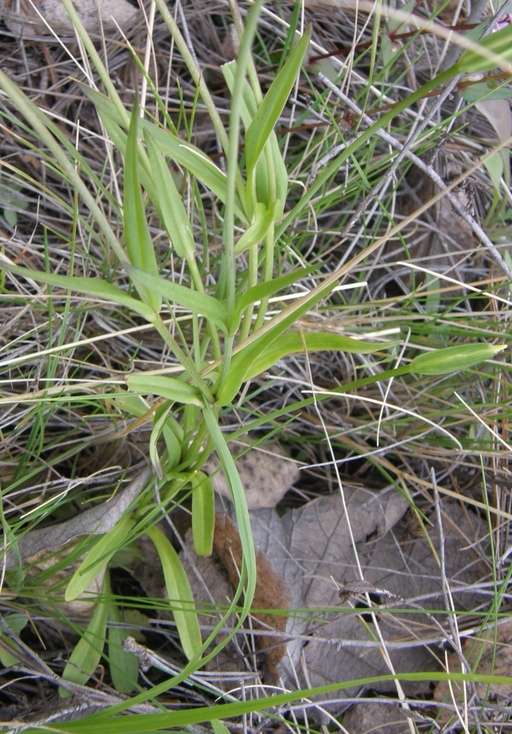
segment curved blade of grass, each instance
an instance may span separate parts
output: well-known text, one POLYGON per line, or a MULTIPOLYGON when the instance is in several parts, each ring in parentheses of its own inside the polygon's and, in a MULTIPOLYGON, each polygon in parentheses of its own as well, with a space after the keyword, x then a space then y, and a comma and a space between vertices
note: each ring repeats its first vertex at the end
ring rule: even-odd
POLYGON ((193 598, 189 582, 178 555, 170 542, 157 527, 152 527, 146 531, 157 551, 164 575, 167 594, 172 606, 172 611, 185 655, 190 660, 196 656, 202 645, 201 635, 193 598))
POLYGON ((180 404, 192 404, 202 408, 203 403, 199 390, 195 387, 178 379, 160 375, 154 375, 134 374, 127 377, 127 383, 130 389, 141 394, 152 394, 161 396, 167 399, 180 404))
POLYGON ((203 409, 203 415, 216 453, 229 486, 237 520, 238 530, 242 547, 242 569, 240 569, 240 584, 237 592, 241 591, 242 585, 245 581, 245 589, 243 607, 241 615, 242 620, 249 615, 256 586, 256 558, 245 493, 238 471, 216 417, 211 407, 207 404, 203 409))
POLYGON ((213 538, 215 523, 215 501, 213 485, 210 477, 203 472, 198 471, 191 477, 192 489, 192 531, 195 553, 200 556, 210 556, 213 548, 213 538))
MULTIPOLYGON (((93 674, 101 658, 105 641, 109 605, 106 601, 101 600, 96 603, 92 618, 86 630, 74 649, 64 669, 62 676, 64 680, 83 685, 93 674)), ((59 691, 61 697, 68 697, 72 694, 61 687, 59 691)), ((104 580, 102 594, 106 593, 108 585, 104 580)))
POLYGON ((0 254, 0 268, 21 276, 64 289, 85 294, 121 305, 140 315, 150 323, 154 322, 156 315, 152 308, 144 303, 128 295, 121 289, 105 281, 97 280, 93 278, 66 276, 39 271, 17 266, 5 261, 0 254))
POLYGON ((246 163, 248 171, 253 170, 264 147, 280 116, 290 94, 302 64, 310 39, 312 29, 308 28, 290 54, 287 60, 272 83, 261 104, 255 114, 245 134, 245 147, 246 163))
POLYGON ((252 364, 248 365, 243 381, 249 380, 268 369, 281 359, 292 354, 320 351, 340 351, 357 354, 363 354, 374 353, 390 345, 385 345, 367 342, 336 334, 330 333, 306 332, 307 333, 294 332, 281 336, 259 354, 252 364))
MULTIPOLYGON (((116 732, 123 734, 144 734, 152 727, 159 731, 173 727, 188 727, 194 724, 208 722, 214 719, 226 719, 281 706, 285 706, 296 701, 309 701, 312 697, 355 687, 372 687, 372 684, 394 681, 436 681, 445 680, 494 684, 511 687, 512 677, 490 674, 426 671, 419 672, 383 675, 345 681, 307 689, 298 690, 288 693, 279 693, 259 698, 214 706, 205 706, 198 708, 189 708, 154 714, 145 713, 142 724, 140 714, 127 714, 119 718, 112 716, 109 709, 101 711, 78 721, 56 723, 52 725, 56 731, 70 732, 68 734, 89 734, 92 730, 96 734, 112 734, 116 732)), ((25 730, 24 734, 40 734, 40 729, 33 728, 25 730)), ((123 708, 127 708, 133 703, 127 700, 123 708)))
POLYGON ((218 300, 207 294, 198 292, 189 287, 173 283, 159 276, 155 276, 128 265, 126 269, 132 280, 159 294, 170 301, 178 304, 198 316, 202 316, 215 324, 223 333, 227 333, 227 316, 225 306, 218 300))
POLYGON ((107 533, 99 537, 92 549, 88 552, 78 568, 73 575, 66 589, 65 598, 67 602, 74 600, 83 593, 106 566, 108 562, 117 551, 126 544, 127 538, 135 524, 134 518, 129 515, 123 515, 113 528, 107 533))
MULTIPOLYGON (((146 213, 142 197, 137 169, 137 141, 138 119, 138 103, 136 99, 132 113, 127 140, 125 160, 124 195, 123 209, 124 231, 125 243, 129 261, 132 265, 148 274, 158 277, 158 267, 155 252, 146 221, 146 213)), ((153 308, 156 313, 160 312, 162 301, 161 294, 143 285, 139 279, 135 285, 143 301, 153 308)))

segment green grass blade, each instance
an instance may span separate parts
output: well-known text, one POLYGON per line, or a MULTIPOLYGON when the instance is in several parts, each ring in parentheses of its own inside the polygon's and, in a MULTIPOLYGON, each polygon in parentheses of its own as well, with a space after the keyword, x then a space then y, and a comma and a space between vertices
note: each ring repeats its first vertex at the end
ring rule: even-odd
POLYGON ((192 531, 195 553, 200 556, 210 556, 213 548, 213 540, 215 521, 215 501, 213 485, 210 477, 203 472, 199 471, 192 475, 192 531))
POLYGON ((189 582, 178 555, 170 542, 157 527, 152 527, 147 532, 157 551, 162 567, 168 597, 172 605, 172 610, 182 646, 186 657, 190 660, 196 656, 202 645, 201 635, 197 615, 194 606, 194 601, 189 582))
POLYGON ((203 413, 210 437, 230 489, 235 511, 242 548, 242 555, 241 584, 246 583, 242 615, 243 619, 249 614, 256 587, 256 558, 245 493, 238 471, 216 417, 211 407, 207 405, 203 408, 203 413))
MULTIPOLYGON (((132 113, 126 146, 123 214, 125 243, 129 261, 133 266, 158 278, 158 267, 153 244, 149 232, 146 220, 146 213, 142 197, 137 169, 137 141, 138 119, 138 105, 136 101, 132 113)), ((149 305, 157 314, 160 310, 162 299, 158 291, 146 288, 140 281, 134 283, 143 301, 149 305)))

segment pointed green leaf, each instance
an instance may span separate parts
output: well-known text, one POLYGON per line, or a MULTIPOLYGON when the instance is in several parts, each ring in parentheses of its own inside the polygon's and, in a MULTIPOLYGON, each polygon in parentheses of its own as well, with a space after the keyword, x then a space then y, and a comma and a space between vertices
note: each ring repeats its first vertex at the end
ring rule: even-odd
POLYGON ((253 170, 264 147, 279 118, 291 92, 308 46, 311 32, 309 27, 290 54, 287 60, 277 75, 254 116, 245 136, 245 150, 247 167, 248 171, 253 170))
POLYGON ((0 259, 0 269, 4 269, 17 275, 64 289, 89 295, 99 299, 106 300, 128 308, 134 312, 139 314, 150 323, 154 322, 155 314, 154 310, 144 303, 128 295, 121 289, 107 282, 92 278, 58 275, 17 266, 6 262, 0 259))
MULTIPOLYGON (((142 129, 147 131, 157 144, 159 149, 168 155, 199 180, 224 203, 226 202, 227 190, 227 178, 225 173, 213 163, 209 157, 197 147, 177 137, 172 133, 157 126, 147 121, 140 121, 140 125, 142 129)), ((245 212, 245 202, 241 202, 238 192, 235 199, 235 213, 243 221, 248 221, 245 212)))
POLYGON ((192 489, 192 531, 195 553, 200 556, 210 556, 213 548, 213 540, 215 521, 215 501, 213 484, 209 476, 199 470, 191 477, 192 489))
POLYGON ((99 537, 92 549, 88 552, 78 568, 72 576, 65 593, 65 601, 72 601, 81 595, 101 572, 105 569, 110 558, 125 544, 130 532, 135 525, 135 520, 129 515, 124 515, 109 532, 99 537))
MULTIPOLYGON (((62 675, 62 679, 81 685, 85 684, 93 674, 101 658, 104 646, 108 613, 108 603, 104 601, 98 601, 95 606, 94 613, 86 630, 78 643, 75 647, 65 667, 62 675)), ((71 693, 60 687, 59 692, 62 697, 69 697, 71 693)), ((105 582, 102 590, 105 594, 105 582)))
POLYGON ((281 336, 259 354, 252 364, 248 365, 244 377, 244 381, 249 380, 268 369, 281 359, 292 354, 320 351, 341 351, 349 353, 362 354, 374 353, 389 345, 385 345, 368 342, 332 333, 305 332, 307 333, 292 332, 281 336))
POLYGON ((491 71, 512 61, 512 25, 508 25, 500 30, 491 33, 482 38, 470 48, 464 51, 457 62, 453 67, 454 73, 474 73, 491 71))
MULTIPOLYGON (((137 168, 137 141, 138 119, 138 104, 136 103, 133 110, 128 135, 125 159, 125 168, 123 214, 125 243, 129 261, 133 266, 156 277, 158 276, 158 267, 153 244, 146 221, 146 213, 141 192, 137 168)), ((158 313, 161 307, 161 294, 145 287, 140 280, 135 284, 142 299, 158 313)))
POLYGON ((164 575, 167 594, 171 604, 172 611, 185 655, 190 660, 196 656, 202 645, 201 635, 193 597, 188 579, 178 556, 171 543, 157 527, 152 527, 147 532, 157 551, 164 575))
POLYGON ((145 131, 145 138, 155 186, 156 200, 154 204, 158 207, 163 225, 179 257, 188 258, 195 258, 195 245, 189 221, 184 207, 182 197, 177 190, 174 180, 164 159, 153 138, 145 131))
MULTIPOLYGON (((117 604, 110 599, 108 606, 108 619, 111 624, 108 625, 108 652, 110 672, 114 686, 118 692, 128 694, 132 692, 137 684, 139 666, 137 658, 131 653, 124 651, 122 646, 123 642, 131 633, 130 629, 121 626, 123 620, 117 604)), ((111 594, 110 587, 107 592, 111 594)))
POLYGON ((175 378, 159 375, 132 374, 127 378, 127 382, 130 389, 141 394, 150 394, 159 395, 169 400, 182 404, 192 404, 201 407, 203 403, 198 389, 188 383, 179 380, 175 378))
POLYGON ((492 345, 485 343, 478 343, 474 344, 465 344, 432 351, 421 354, 414 358, 408 366, 408 371, 420 375, 440 375, 460 371, 492 358, 498 353, 506 348, 506 345, 492 345))
POLYGON ((132 280, 157 293, 170 301, 178 304, 198 316, 202 316, 211 321, 225 333, 227 333, 226 321, 227 317, 225 306, 212 296, 196 291, 191 288, 171 282, 160 276, 156 277, 133 267, 125 266, 132 280))

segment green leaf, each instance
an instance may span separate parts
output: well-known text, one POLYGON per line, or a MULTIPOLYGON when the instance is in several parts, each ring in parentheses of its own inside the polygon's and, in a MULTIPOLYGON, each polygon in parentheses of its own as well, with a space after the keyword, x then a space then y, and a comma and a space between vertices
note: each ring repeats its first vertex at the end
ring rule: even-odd
MULTIPOLYGON (((123 642, 132 632, 130 629, 122 626, 123 619, 116 603, 111 599, 108 605, 108 620, 113 623, 108 625, 108 651, 110 672, 114 686, 118 692, 128 694, 132 692, 137 684, 139 666, 137 658, 131 653, 124 651, 122 646, 123 642)), ((108 594, 111 595, 111 591, 108 587, 108 594)))
POLYGON ((112 302, 125 307, 140 315, 149 322, 153 323, 156 315, 153 309, 144 303, 127 295, 124 291, 105 281, 92 278, 58 275, 17 266, 0 259, 0 268, 29 279, 45 283, 68 290, 81 293, 112 302))
MULTIPOLYGON (((18 664, 23 658, 23 652, 19 646, 4 632, 0 631, 0 640, 3 642, 0 645, 0 661, 4 667, 9 667, 18 664)), ((16 634, 20 633, 25 627, 29 619, 28 615, 24 613, 12 613, 4 616, 3 621, 12 632, 16 634)))
POLYGON ((99 537, 95 544, 85 557, 71 579, 65 593, 65 600, 69 602, 74 600, 87 589, 94 580, 106 567, 109 560, 126 542, 131 530, 135 525, 135 520, 129 515, 124 515, 109 532, 99 537))
MULTIPOLYGON (((161 128, 150 122, 141 119, 139 124, 143 130, 147 131, 157 144, 159 149, 185 168, 190 173, 197 178, 224 203, 226 203, 227 189, 227 178, 225 173, 218 168, 204 152, 170 132, 161 128)), ((245 202, 240 201, 238 193, 235 198, 235 213, 243 221, 247 222, 245 202)))
POLYGON ((484 343, 474 343, 455 346, 424 353, 419 355, 412 360, 408 366, 409 372, 421 375, 438 375, 461 371, 493 357, 505 349, 507 345, 492 345, 484 343))
POLYGON ((510 99, 512 98, 512 89, 508 86, 504 84, 494 88, 490 86, 488 82, 476 83, 463 88, 460 92, 463 99, 470 104, 483 100, 510 99))
POLYGON ((500 30, 491 33, 480 39, 478 43, 463 52, 456 64, 452 67, 455 73, 473 73, 491 71, 498 67, 504 66, 512 61, 512 26, 508 25, 500 30))
POLYGON ((256 332, 251 335, 232 358, 229 371, 227 376, 217 392, 217 406, 227 406, 235 397, 245 379, 245 375, 250 367, 263 351, 267 349, 288 327, 294 325, 296 321, 314 305, 328 294, 335 286, 335 279, 329 277, 326 284, 321 284, 304 297, 299 299, 265 324, 256 332))
POLYGON ((145 138, 155 186, 156 199, 153 203, 157 206, 162 222, 178 256, 188 259, 195 257, 195 245, 189 221, 180 195, 177 189, 172 176, 160 150, 151 136, 145 131, 145 138))
MULTIPOLYGON (((104 646, 109 604, 104 601, 98 601, 95 606, 94 613, 86 630, 74 649, 63 671, 62 678, 67 681, 82 685, 86 683, 93 674, 101 658, 104 646)), ((60 696, 65 698, 72 695, 63 688, 59 688, 60 696)), ((108 588, 108 582, 104 581, 102 593, 108 588)))
POLYGON ((127 377, 127 383, 130 389, 141 394, 152 394, 161 396, 176 403, 196 405, 201 408, 203 404, 199 390, 195 387, 186 382, 170 377, 159 375, 134 374, 127 377))
POLYGON ((241 594, 243 581, 246 583, 242 613, 242 619, 249 615, 255 591, 257 574, 256 559, 251 527, 245 493, 237 468, 212 407, 207 404, 203 409, 203 414, 211 441, 216 452, 230 490, 235 512, 242 549, 242 568, 240 573, 241 581, 236 593, 241 594))
POLYGON ((172 611, 185 655, 190 660, 196 656, 202 645, 201 635, 193 598, 188 579, 178 556, 171 543, 157 527, 151 527, 147 532, 157 551, 163 570, 167 594, 171 603, 172 611))
POLYGON ((231 328, 229 333, 236 333, 241 315, 244 309, 250 305, 269 297, 316 271, 319 267, 314 265, 300 269, 274 279, 260 283, 252 287, 242 294, 237 301, 231 328))
MULTIPOLYGON (((127 141, 125 160, 124 195, 123 209, 124 233, 126 248, 129 261, 133 266, 158 278, 158 267, 153 244, 146 221, 146 213, 141 192, 137 168, 137 141, 138 119, 138 104, 136 100, 132 113, 127 141)), ((159 292, 146 287, 140 279, 134 283, 143 301, 153 308, 156 313, 160 311, 162 299, 159 292)))
POLYGON ((178 304, 198 316, 202 316, 217 325, 223 332, 227 334, 227 315, 225 306, 212 296, 193 290, 192 288, 170 282, 161 277, 157 277, 127 265, 130 277, 145 287, 154 291, 170 301, 178 304))
POLYGON ((293 332, 282 336, 262 351, 252 363, 248 365, 243 381, 249 380, 268 369, 281 359, 291 354, 319 351, 341 351, 349 353, 362 354, 372 353, 391 345, 385 345, 367 342, 336 334, 330 333, 306 332, 307 333, 293 332))
POLYGON ((215 523, 215 501, 213 485, 210 477, 203 472, 199 471, 191 477, 192 489, 192 531, 195 553, 200 556, 210 556, 213 548, 213 539, 215 523))
POLYGON ((302 64, 303 59, 309 44, 312 29, 308 28, 290 54, 287 60, 276 77, 255 114, 245 134, 245 146, 246 162, 248 171, 253 170, 265 145, 279 118, 290 94, 302 64))
POLYGON ((268 208, 262 203, 255 204, 255 213, 252 224, 239 239, 236 244, 234 250, 236 255, 240 254, 262 241, 273 224, 281 218, 282 214, 282 205, 280 201, 276 201, 268 208))

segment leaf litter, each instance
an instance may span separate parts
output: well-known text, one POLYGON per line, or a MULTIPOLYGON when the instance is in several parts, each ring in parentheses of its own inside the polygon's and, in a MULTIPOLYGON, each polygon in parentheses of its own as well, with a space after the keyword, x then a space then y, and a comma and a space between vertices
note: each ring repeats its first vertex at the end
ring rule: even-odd
MULTIPOLYGON (((443 528, 437 527, 435 515, 425 519, 426 531, 411 532, 409 501, 392 486, 379 492, 348 486, 344 490, 344 503, 339 493, 313 499, 300 508, 279 513, 273 508, 251 510, 250 517, 258 556, 258 583, 252 629, 245 631, 246 639, 226 646, 221 665, 217 657, 211 665, 211 670, 260 669, 266 682, 293 689, 354 680, 391 673, 443 671, 444 657, 440 646, 449 639, 442 575, 445 571, 457 611, 470 611, 489 601, 487 596, 473 588, 487 574, 484 559, 486 523, 456 502, 446 500, 442 505, 443 528), (440 556, 446 559, 443 570, 440 556)), ((239 542, 230 505, 223 500, 219 506, 213 558, 199 558, 194 555, 191 540, 187 540, 185 563, 198 604, 226 605, 240 569, 239 542)), ((338 715, 346 706, 344 701, 370 691, 394 695, 394 683, 388 682, 368 686, 358 684, 321 698, 331 715, 338 715)), ((432 691, 429 679, 402 684, 407 697, 425 696, 432 691)), ((212 629, 212 618, 203 617, 207 629, 212 629)))

